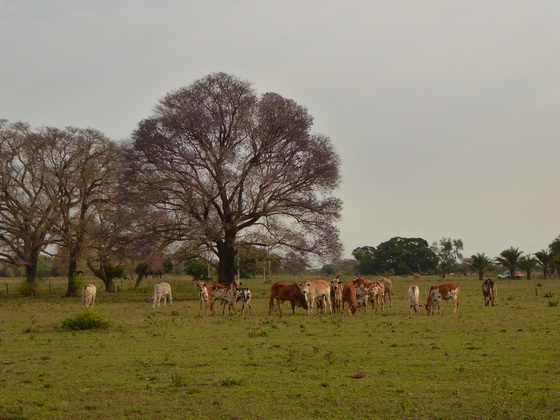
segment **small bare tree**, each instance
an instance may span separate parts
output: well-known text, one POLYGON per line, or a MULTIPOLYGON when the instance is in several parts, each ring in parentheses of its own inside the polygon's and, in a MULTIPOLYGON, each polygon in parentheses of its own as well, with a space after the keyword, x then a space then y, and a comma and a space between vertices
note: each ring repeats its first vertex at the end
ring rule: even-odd
POLYGON ((339 160, 328 137, 311 133, 312 119, 307 110, 293 101, 274 93, 257 96, 249 83, 224 73, 210 75, 186 87, 166 95, 157 106, 155 116, 141 122, 134 134, 128 161, 131 165, 130 180, 134 182, 138 200, 145 205, 166 213, 168 225, 159 227, 183 245, 186 253, 198 256, 211 264, 215 260, 207 257, 209 251, 217 256, 219 280, 225 283, 231 282, 235 274, 235 260, 238 243, 295 251, 301 254, 314 254, 329 259, 340 254, 341 246, 335 224, 340 215, 341 201, 330 194, 340 185, 339 160))

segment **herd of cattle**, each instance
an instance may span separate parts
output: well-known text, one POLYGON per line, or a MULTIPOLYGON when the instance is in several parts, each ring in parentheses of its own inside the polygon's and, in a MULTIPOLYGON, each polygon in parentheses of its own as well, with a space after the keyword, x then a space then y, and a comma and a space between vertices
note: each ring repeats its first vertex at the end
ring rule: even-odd
MULTIPOLYGON (((356 278, 351 282, 343 284, 338 277, 329 283, 323 280, 305 281, 298 283, 276 283, 272 285, 269 303, 269 315, 275 308, 282 314, 281 305, 284 301, 290 301, 293 314, 296 307, 302 307, 312 316, 314 306, 320 312, 355 314, 359 310, 366 311, 370 303, 377 313, 381 304, 381 311, 385 311, 385 304, 388 299, 391 308, 393 290, 392 281, 388 278, 372 281, 368 281, 361 277, 356 278)), ((251 292, 248 288, 242 288, 238 279, 228 285, 216 284, 210 285, 200 282, 195 286, 199 289, 200 307, 200 313, 204 305, 206 315, 210 311, 212 315, 216 315, 216 303, 221 302, 223 306, 223 314, 227 305, 229 312, 234 311, 237 302, 242 302, 242 313, 245 313, 245 306, 252 315, 251 292)), ((460 287, 455 284, 431 286, 425 306, 428 315, 433 315, 436 309, 441 313, 440 302, 452 300, 454 305, 453 313, 457 312, 460 287)), ((166 281, 154 285, 151 299, 153 308, 159 307, 162 299, 165 307, 168 299, 172 306, 171 286, 166 281)), ((490 279, 486 279, 481 286, 486 306, 490 305, 494 306, 497 289, 496 283, 490 279)), ((94 307, 96 295, 96 288, 94 284, 88 284, 83 287, 82 302, 84 307, 94 307)), ((419 313, 419 288, 415 285, 410 285, 408 290, 409 306, 409 313, 419 313)))

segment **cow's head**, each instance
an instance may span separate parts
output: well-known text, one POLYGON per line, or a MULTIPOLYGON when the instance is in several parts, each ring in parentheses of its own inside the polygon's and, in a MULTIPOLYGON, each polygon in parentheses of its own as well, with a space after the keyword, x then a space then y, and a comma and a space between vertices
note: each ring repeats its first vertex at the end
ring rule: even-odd
POLYGON ((336 292, 337 290, 342 289, 342 284, 338 277, 331 281, 331 286, 332 290, 336 292))
POLYGON ((205 287, 205 283, 204 282, 200 282, 196 284, 196 287, 201 290, 205 287))
POLYGON ((432 314, 435 307, 435 305, 432 305, 426 304, 425 307, 427 311, 427 314, 430 315, 432 314))
POLYGON ((299 282, 299 287, 301 291, 304 295, 309 292, 309 290, 311 286, 311 282, 309 281, 299 282))

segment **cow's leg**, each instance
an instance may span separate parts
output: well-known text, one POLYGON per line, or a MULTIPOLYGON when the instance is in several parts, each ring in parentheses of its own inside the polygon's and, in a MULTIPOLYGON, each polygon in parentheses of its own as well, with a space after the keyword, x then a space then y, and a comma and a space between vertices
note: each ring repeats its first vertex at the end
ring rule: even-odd
POLYGON ((332 305, 330 296, 330 292, 329 294, 325 294, 324 297, 325 303, 329 309, 331 315, 333 312, 332 305))

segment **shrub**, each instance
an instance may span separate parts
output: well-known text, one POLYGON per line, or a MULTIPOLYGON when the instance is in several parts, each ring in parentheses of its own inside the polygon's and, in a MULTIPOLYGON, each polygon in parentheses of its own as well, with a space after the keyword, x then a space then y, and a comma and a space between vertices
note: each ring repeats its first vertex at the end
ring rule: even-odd
POLYGON ((107 318, 99 316, 88 310, 72 318, 69 318, 63 321, 59 326, 59 328, 72 331, 95 329, 108 329, 113 325, 113 321, 107 318))
POLYGON ((549 299, 548 306, 551 307, 556 307, 560 304, 560 300, 558 299, 551 299, 550 301, 549 299))

